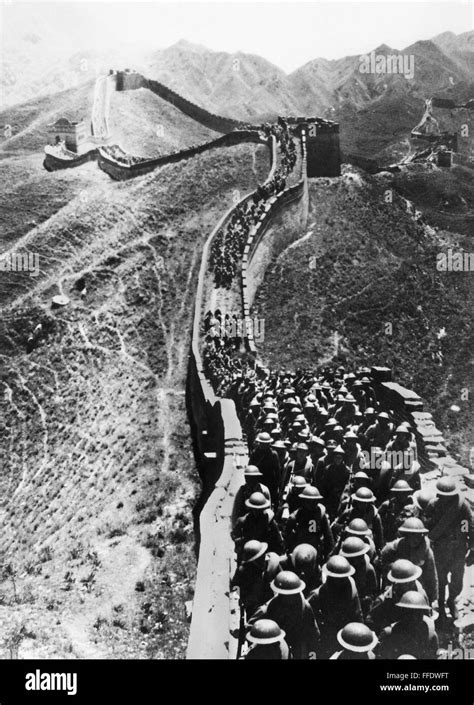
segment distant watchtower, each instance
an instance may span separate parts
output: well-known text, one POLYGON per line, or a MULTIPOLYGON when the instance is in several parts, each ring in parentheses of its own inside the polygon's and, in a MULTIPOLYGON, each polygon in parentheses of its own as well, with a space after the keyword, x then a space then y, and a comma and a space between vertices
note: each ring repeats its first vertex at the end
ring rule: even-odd
POLYGON ((80 147, 87 139, 86 128, 83 120, 76 122, 70 121, 65 118, 59 118, 55 123, 48 125, 48 134, 53 138, 55 142, 63 141, 67 149, 78 153, 80 147))
POLYGON ((325 177, 340 176, 341 172, 341 160, 339 140, 339 124, 319 117, 291 117, 285 119, 287 122, 305 130, 306 135, 307 157, 307 177, 325 177))
POLYGON ((115 75, 116 75, 116 91, 134 90, 138 89, 144 86, 144 81, 143 76, 134 70, 127 68, 126 69, 117 71, 115 75))

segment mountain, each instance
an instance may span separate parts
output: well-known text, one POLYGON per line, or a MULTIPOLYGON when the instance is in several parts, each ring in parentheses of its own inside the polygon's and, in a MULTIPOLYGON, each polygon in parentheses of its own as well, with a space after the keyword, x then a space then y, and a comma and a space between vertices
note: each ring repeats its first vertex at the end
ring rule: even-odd
POLYGON ((432 40, 441 50, 464 70, 468 72, 472 78, 474 71, 474 32, 471 31, 456 35, 452 32, 446 32, 436 36, 432 40))
POLYGON ((258 56, 239 52, 232 54, 224 52, 214 52, 188 42, 180 41, 172 46, 154 53, 150 58, 146 68, 147 75, 166 84, 182 95, 213 112, 242 119, 255 116, 262 113, 295 112, 297 106, 285 73, 270 62, 258 56))
MULTIPOLYGON (((42 16, 37 23, 30 22, 25 28, 14 25, 15 31, 9 34, 7 51, 3 51, 1 80, 6 106, 61 92, 73 86, 87 86, 100 74, 112 67, 130 66, 164 83, 188 99, 215 113, 250 121, 273 119, 280 114, 320 115, 341 122, 341 146, 345 155, 356 151, 366 157, 395 159, 409 150, 407 139, 412 128, 421 118, 426 98, 436 95, 463 101, 474 96, 474 31, 456 35, 448 31, 429 40, 418 41, 402 50, 382 44, 372 51, 378 57, 402 56, 410 70, 408 78, 399 73, 364 73, 361 69, 361 56, 355 55, 333 60, 317 58, 288 74, 264 58, 252 54, 212 51, 201 45, 184 40, 151 53, 131 45, 122 45, 112 50, 80 50, 78 34, 73 32, 69 46, 63 35, 42 16)), ((453 129, 459 126, 458 116, 444 111, 438 115, 443 129, 453 129)), ((137 124, 137 132, 148 129, 142 118, 137 124)), ((146 115, 154 120, 152 104, 146 115)), ((134 99, 123 98, 122 105, 134 99)), ((122 111, 119 126, 127 111, 122 111)))

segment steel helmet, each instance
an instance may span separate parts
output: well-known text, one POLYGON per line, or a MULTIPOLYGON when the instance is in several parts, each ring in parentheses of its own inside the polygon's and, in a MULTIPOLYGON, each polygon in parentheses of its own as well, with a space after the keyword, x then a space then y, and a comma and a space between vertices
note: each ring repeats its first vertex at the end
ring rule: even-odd
POLYGON ((363 471, 358 471, 354 474, 353 479, 368 481, 370 479, 368 475, 363 471))
POLYGON ((390 420, 389 419, 389 415, 385 412, 381 412, 377 414, 377 418, 380 419, 390 420))
POLYGON ((341 548, 340 555, 341 555, 348 559, 357 557, 366 554, 370 549, 369 545, 361 539, 355 536, 346 538, 343 542, 341 548))
POLYGON ((252 626, 246 638, 250 643, 265 644, 271 644, 280 642, 285 638, 285 633, 274 620, 267 619, 258 619, 252 626))
POLYGON ((399 660, 417 660, 415 656, 408 654, 402 654, 396 659, 399 660))
POLYGON ((356 432, 355 434, 352 430, 348 430, 344 435, 344 438, 345 440, 356 439, 358 438, 356 432))
POLYGON ((326 444, 326 448, 328 449, 332 449, 336 448, 338 444, 337 443, 334 439, 329 439, 326 444))
POLYGON ((413 491, 409 484, 404 480, 397 480, 394 484, 390 489, 391 492, 396 493, 412 493, 413 491))
POLYGON ((281 571, 274 579, 271 583, 271 589, 277 594, 290 595, 302 593, 307 585, 293 571, 281 571))
POLYGON ((340 555, 335 555, 330 558, 327 562, 324 567, 324 571, 328 576, 336 578, 346 578, 353 575, 355 571, 354 567, 350 565, 350 564, 344 556, 340 555))
POLYGON ((271 435, 265 432, 262 432, 258 434, 256 438, 256 442, 263 444, 270 444, 272 441, 271 435))
POLYGON ((244 472, 244 476, 247 477, 263 477, 263 475, 257 466, 253 465, 249 465, 245 468, 244 472))
POLYGON ((309 442, 310 444, 323 446, 323 448, 325 444, 323 440, 319 437, 313 435, 313 436, 310 437, 309 442))
POLYGON ((342 447, 341 445, 337 445, 334 449, 333 453, 339 455, 345 455, 345 451, 342 447))
POLYGON ((297 450, 301 450, 306 452, 309 450, 308 445, 304 442, 299 442, 297 445, 297 450))
POLYGON ((242 563, 248 563, 252 562, 256 560, 260 557, 265 554, 268 548, 268 544, 257 540, 250 540, 245 543, 243 547, 241 559, 242 563))
POLYGON ((418 518, 414 517, 410 517, 405 520, 398 530, 402 534, 408 534, 412 533, 421 534, 425 534, 429 532, 425 527, 422 521, 418 518))
POLYGON ((345 649, 356 652, 368 652, 374 648, 378 641, 377 637, 373 631, 367 626, 362 623, 356 622, 351 622, 338 632, 337 639, 340 645, 345 649))
POLYGON ((401 434, 401 433, 405 434, 409 434, 411 433, 409 428, 405 425, 402 425, 402 424, 398 426, 395 431, 396 434, 401 434))
POLYGON ((303 543, 296 546, 293 550, 290 557, 292 563, 295 570, 299 569, 299 570, 316 565, 317 557, 317 550, 310 544, 303 543))
POLYGON ((245 504, 249 509, 253 509, 264 510, 270 508, 270 501, 260 492, 253 492, 250 496, 245 502, 245 504))
POLYGON ((371 536, 371 531, 367 524, 364 520, 359 518, 355 518, 349 522, 346 528, 346 533, 358 536, 371 536))
POLYGON ((394 583, 406 583, 415 581, 421 576, 422 572, 421 567, 414 565, 411 561, 404 559, 398 559, 393 563, 387 576, 390 581, 394 583))
POLYGON ((323 497, 320 492, 318 488, 310 485, 306 485, 302 492, 299 495, 300 498, 306 500, 313 500, 318 501, 324 498, 323 497))
POLYGON ((305 488, 307 483, 305 478, 301 475, 293 475, 290 480, 293 487, 298 487, 302 490, 304 488, 305 488))
POLYGON ((335 418, 331 418, 326 422, 325 427, 333 427, 338 425, 337 421, 335 418))
POLYGON ((396 604, 397 607, 406 609, 415 610, 421 610, 427 612, 431 612, 431 608, 426 599, 424 595, 419 592, 415 590, 409 590, 403 594, 399 600, 396 604))
POLYGON ((441 477, 436 483, 436 494, 442 496, 451 496, 458 495, 459 491, 455 482, 452 478, 448 477, 441 477))
POLYGON ((356 492, 351 495, 352 500, 365 503, 372 503, 376 501, 375 495, 373 493, 369 488, 361 487, 356 492))

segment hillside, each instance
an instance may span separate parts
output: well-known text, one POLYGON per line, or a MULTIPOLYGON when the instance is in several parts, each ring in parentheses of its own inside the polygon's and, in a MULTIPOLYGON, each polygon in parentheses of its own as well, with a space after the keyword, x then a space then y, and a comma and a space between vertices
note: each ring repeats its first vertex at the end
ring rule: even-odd
MULTIPOLYGON (((471 331, 472 289, 469 272, 437 272, 436 257, 439 251, 462 246, 462 237, 456 233, 456 220, 451 223, 452 231, 427 229, 415 222, 396 190, 407 190, 417 206, 425 205, 429 189, 437 189, 438 195, 432 195, 432 203, 442 196, 444 176, 434 167, 416 166, 394 177, 386 172, 373 178, 348 165, 341 179, 320 179, 310 181, 310 209, 307 231, 270 266, 256 298, 255 314, 265 317, 266 338, 259 351, 271 367, 307 366, 336 361, 354 365, 386 364, 392 368, 396 379, 419 393, 465 462, 473 439, 470 424, 471 400, 461 399, 461 389, 470 389, 472 337, 471 331), (458 404, 463 411, 458 417, 448 410, 451 404, 458 404), (385 202, 386 189, 392 189, 393 203, 385 202)), ((472 170, 452 173, 446 184, 446 192, 454 191, 454 181, 465 184, 463 190, 467 211, 473 212, 472 170)))
POLYGON ((113 136, 112 141, 117 143, 124 149, 134 155, 153 157, 172 153, 188 147, 210 141, 221 135, 201 125, 182 113, 173 106, 144 88, 135 91, 113 92, 110 107, 110 128, 113 136))
POLYGON ((1 272, 0 285, 2 366, 0 376, 2 415, 0 430, 2 536, 0 540, 0 561, 3 567, 0 589, 1 657, 182 658, 188 634, 184 603, 192 597, 195 566, 192 512, 200 487, 195 467, 185 404, 185 387, 193 300, 202 244, 236 190, 251 190, 268 168, 268 154, 262 147, 244 146, 212 152, 130 182, 114 183, 93 164, 65 173, 42 173, 38 155, 3 159, 0 163, 3 182, 10 182, 9 211, 3 216, 10 228, 9 245, 39 256, 41 275, 36 279, 27 273, 1 272), (30 215, 44 222, 16 224, 16 215, 27 200, 30 215), (60 292, 71 298, 65 309, 51 309, 51 297, 60 292), (27 338, 40 322, 43 329, 36 346, 27 354, 27 338), (31 167, 31 177, 24 188, 20 182, 31 167))

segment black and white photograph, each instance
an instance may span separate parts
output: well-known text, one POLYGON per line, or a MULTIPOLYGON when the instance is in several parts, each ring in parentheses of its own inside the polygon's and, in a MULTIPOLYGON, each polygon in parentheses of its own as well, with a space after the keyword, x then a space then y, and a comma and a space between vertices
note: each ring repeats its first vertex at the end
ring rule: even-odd
POLYGON ((373 693, 416 693, 425 702, 454 698, 448 679, 449 662, 474 660, 474 526, 473 341, 474 265, 474 8, 472 0, 420 1, 173 2, 0 0, 0 663, 0 682, 16 661, 26 664, 20 685, 23 698, 81 695, 80 662, 307 660, 314 674, 350 672, 350 665, 318 665, 320 661, 358 661, 365 679, 372 668, 383 674, 373 693))

